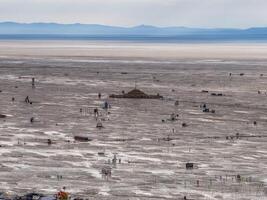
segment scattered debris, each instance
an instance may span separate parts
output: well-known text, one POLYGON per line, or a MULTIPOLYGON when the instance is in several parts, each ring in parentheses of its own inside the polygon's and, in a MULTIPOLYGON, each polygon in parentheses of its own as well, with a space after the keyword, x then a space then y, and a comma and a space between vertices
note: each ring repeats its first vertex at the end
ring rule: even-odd
POLYGON ((170 120, 169 118, 170 121, 174 121, 178 120, 179 115, 177 114, 172 113, 170 116, 170 120))
POLYGON ((209 110, 211 109, 207 108, 207 105, 205 103, 202 105, 200 105, 200 108, 202 108, 202 111, 206 113, 211 112, 211 113, 215 113, 215 110, 209 110))
POLYGON ((163 141, 170 141, 174 139, 170 138, 170 137, 168 134, 167 138, 162 138, 163 141))

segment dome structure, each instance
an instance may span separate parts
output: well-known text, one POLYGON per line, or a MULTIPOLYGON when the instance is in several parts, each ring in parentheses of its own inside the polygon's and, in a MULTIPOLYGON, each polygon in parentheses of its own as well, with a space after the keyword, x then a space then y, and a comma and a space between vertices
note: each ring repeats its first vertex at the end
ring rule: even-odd
POLYGON ((158 94, 156 95, 149 95, 140 90, 136 88, 132 90, 127 93, 119 95, 115 95, 115 94, 110 95, 110 98, 129 98, 144 99, 159 99, 164 98, 158 94))

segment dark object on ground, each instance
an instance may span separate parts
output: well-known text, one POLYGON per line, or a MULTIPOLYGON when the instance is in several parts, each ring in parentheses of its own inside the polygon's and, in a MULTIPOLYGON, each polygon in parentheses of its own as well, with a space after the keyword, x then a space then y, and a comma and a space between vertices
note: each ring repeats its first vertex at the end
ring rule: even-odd
POLYGON ((186 163, 186 169, 193 169, 194 168, 194 164, 192 163, 186 163))
POLYGON ((211 93, 211 96, 225 96, 221 93, 211 93))
POLYGON ((187 127, 188 125, 186 123, 182 123, 182 127, 187 127))
POLYGON ((244 73, 240 73, 240 76, 244 76, 244 73))
POLYGON ((31 117, 30 122, 33 123, 34 121, 34 117, 31 117))
POLYGON ((204 107, 203 112, 208 112, 215 113, 215 110, 210 110, 209 108, 205 108, 204 107))
POLYGON ((56 197, 54 196, 45 196, 43 197, 42 197, 38 200, 56 200, 56 197))
POLYGON ((167 138, 162 138, 163 141, 170 141, 174 139, 170 138, 170 136, 169 135, 167 138))
POLYGON ((100 156, 104 156, 106 154, 103 152, 98 152, 99 157, 100 156))
POLYGON ((50 139, 47 140, 48 145, 51 145, 52 144, 52 140, 50 139))
POLYGON ((31 193, 27 194, 24 196, 20 198, 23 200, 38 200, 42 197, 44 196, 44 195, 36 193, 31 193))
POLYGON ((205 90, 200 91, 203 93, 209 93, 209 91, 205 90))
POLYGON ((173 112, 170 116, 170 120, 169 118, 170 121, 174 121, 178 120, 179 115, 177 114, 176 116, 173 112))
POLYGON ((125 94, 120 95, 116 95, 114 94, 110 95, 110 98, 129 98, 144 99, 161 99, 164 97, 158 94, 156 95, 150 95, 146 94, 140 90, 139 90, 135 88, 136 89, 134 89, 129 92, 125 94))
POLYGON ((253 123, 256 127, 257 123, 255 120, 253 123))
POLYGON ((121 72, 121 74, 129 74, 126 72, 121 72))
POLYGON ((16 98, 12 97, 12 101, 15 101, 15 99, 16 98))
POLYGON ((6 118, 6 115, 0 114, 0 118, 6 118))
POLYGON ((74 136, 74 139, 77 141, 84 142, 93 141, 87 137, 83 136, 74 136))
POLYGON ((200 105, 200 108, 207 108, 207 106, 204 102, 204 104, 200 105))
POLYGON ((208 108, 204 108, 203 111, 204 112, 209 112, 209 109, 208 108))

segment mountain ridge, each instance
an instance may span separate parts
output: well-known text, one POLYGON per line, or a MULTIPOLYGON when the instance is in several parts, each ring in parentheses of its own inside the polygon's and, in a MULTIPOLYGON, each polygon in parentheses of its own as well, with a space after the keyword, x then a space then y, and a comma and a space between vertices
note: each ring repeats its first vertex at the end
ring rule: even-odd
POLYGON ((0 35, 8 38, 8 35, 47 35, 52 37, 52 35, 68 35, 66 36, 81 35, 87 37, 113 37, 117 38, 124 37, 145 37, 149 38, 158 37, 186 39, 205 39, 209 40, 224 39, 234 39, 232 40, 241 39, 262 39, 267 40, 267 27, 253 27, 245 29, 231 28, 194 28, 179 26, 160 27, 142 24, 137 26, 129 27, 111 26, 107 25, 95 24, 87 24, 75 23, 71 24, 49 23, 40 22, 32 23, 20 23, 7 21, 5 22, 0 22, 0 35))

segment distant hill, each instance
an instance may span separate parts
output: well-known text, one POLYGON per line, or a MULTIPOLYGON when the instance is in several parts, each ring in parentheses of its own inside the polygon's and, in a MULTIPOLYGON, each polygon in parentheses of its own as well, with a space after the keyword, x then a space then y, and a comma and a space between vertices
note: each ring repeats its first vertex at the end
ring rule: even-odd
POLYGON ((85 37, 113 37, 117 38, 122 37, 152 37, 169 38, 192 39, 267 39, 267 28, 232 29, 208 29, 198 28, 176 27, 159 27, 144 25, 133 27, 123 27, 109 26, 94 24, 78 24, 80 23, 72 24, 44 23, 24 23, 6 22, 2 22, 0 25, 0 32, 1 38, 7 37, 11 35, 34 35, 37 37, 43 35, 50 35, 55 37, 58 35, 64 35, 67 37, 71 37, 74 35, 79 35, 85 37))

